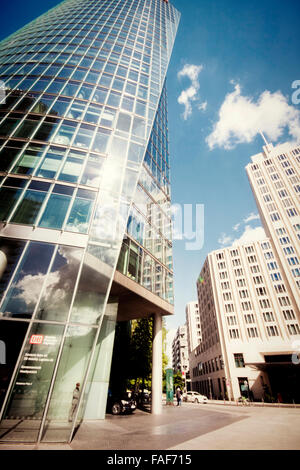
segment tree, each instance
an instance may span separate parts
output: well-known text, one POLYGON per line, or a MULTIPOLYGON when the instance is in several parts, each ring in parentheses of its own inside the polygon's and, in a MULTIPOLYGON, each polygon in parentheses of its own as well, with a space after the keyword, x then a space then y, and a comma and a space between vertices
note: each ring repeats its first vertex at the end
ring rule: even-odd
POLYGON ((130 345, 130 378, 134 380, 135 389, 138 390, 141 381, 142 384, 142 388, 145 389, 145 381, 149 382, 152 369, 152 338, 153 322, 152 318, 142 318, 132 322, 132 333, 130 345))
MULTIPOLYGON (((152 369, 152 353, 153 317, 134 320, 130 322, 118 322, 116 326, 116 331, 112 367, 110 384, 113 389, 119 388, 124 389, 127 387, 138 391, 140 387, 151 389, 152 369)), ((168 365, 168 358, 166 354, 166 339, 167 331, 163 317, 162 335, 163 347, 162 357, 163 373, 168 365)))
POLYGON ((175 391, 178 386, 181 388, 182 391, 184 388, 184 380, 180 371, 177 371, 177 372, 173 374, 174 387, 175 391))
POLYGON ((166 353, 167 344, 167 340, 166 339, 168 331, 166 327, 166 324, 165 319, 163 316, 162 323, 162 352, 162 368, 164 373, 166 368, 167 368, 169 360, 168 361, 168 357, 166 353))

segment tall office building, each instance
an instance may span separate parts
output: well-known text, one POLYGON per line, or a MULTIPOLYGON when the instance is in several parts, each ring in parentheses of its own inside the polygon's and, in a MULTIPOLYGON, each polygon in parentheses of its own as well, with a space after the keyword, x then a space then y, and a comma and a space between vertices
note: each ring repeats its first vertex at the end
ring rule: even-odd
POLYGON ((191 301, 186 306, 186 317, 187 335, 188 347, 189 353, 195 349, 199 345, 201 341, 201 328, 199 312, 198 303, 197 301, 191 301))
POLYGON ((42 441, 69 441, 81 419, 99 419, 104 418, 116 321, 154 315, 153 370, 153 411, 160 412, 161 387, 161 315, 172 314, 172 259, 167 121, 165 78, 179 20, 178 11, 166 0, 66 0, 0 43, 0 78, 6 85, 6 100, 1 104, 0 125, 0 337, 6 347, 6 364, 1 366, 1 413, 0 436, 1 440, 42 441), (76 383, 80 383, 79 392, 72 407, 72 395, 76 383))
POLYGON ((280 395, 284 401, 300 401, 300 390, 299 386, 300 372, 299 366, 293 362, 292 356, 296 349, 295 342, 300 340, 300 330, 297 306, 284 279, 283 272, 276 260, 276 255, 269 239, 238 246, 234 246, 209 253, 201 272, 200 279, 197 283, 199 309, 202 331, 202 342, 190 356, 190 369, 193 388, 210 397, 236 399, 242 395, 259 400, 269 395, 276 399, 280 395))
POLYGON ((186 379, 187 375, 189 371, 188 350, 187 335, 187 329, 186 324, 178 327, 177 331, 172 343, 172 367, 175 372, 181 372, 184 379, 186 379))
POLYGON ((299 173, 300 165, 300 146, 293 146, 287 144, 275 147, 271 144, 267 144, 260 153, 251 157, 252 163, 248 164, 246 169, 251 186, 265 231, 273 246, 290 294, 294 299, 300 313, 300 249, 300 177, 299 173))

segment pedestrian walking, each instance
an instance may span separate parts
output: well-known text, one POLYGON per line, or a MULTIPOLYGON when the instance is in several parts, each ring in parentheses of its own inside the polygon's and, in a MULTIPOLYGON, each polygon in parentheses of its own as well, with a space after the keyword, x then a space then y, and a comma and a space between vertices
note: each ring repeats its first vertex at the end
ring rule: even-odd
POLYGON ((76 383, 76 386, 73 392, 72 398, 72 402, 69 414, 69 422, 72 422, 78 405, 80 393, 80 383, 76 383))
POLYGON ((177 387, 176 392, 177 406, 181 406, 182 395, 182 391, 181 391, 180 387, 177 387))

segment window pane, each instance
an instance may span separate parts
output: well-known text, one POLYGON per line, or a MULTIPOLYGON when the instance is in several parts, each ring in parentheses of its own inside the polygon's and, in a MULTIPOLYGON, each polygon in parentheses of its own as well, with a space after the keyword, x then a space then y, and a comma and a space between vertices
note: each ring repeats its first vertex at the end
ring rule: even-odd
POLYGON ((135 253, 131 248, 130 250, 128 266, 128 270, 127 274, 131 279, 136 280, 138 275, 139 259, 139 257, 137 253, 135 253))
POLYGON ((94 128, 90 129, 88 129, 81 127, 78 132, 74 139, 73 146, 84 148, 89 148, 91 144, 94 133, 94 128))
POLYGON ((77 97, 78 98, 82 99, 89 100, 93 91, 93 87, 82 86, 79 91, 77 97))
MULTIPOLYGON (((49 98, 49 99, 42 97, 35 105, 30 112, 42 114, 46 114, 50 107, 53 102, 54 98, 49 98)), ((33 101, 32 99, 31 102, 33 101)))
POLYGON ((114 125, 115 118, 116 114, 116 112, 114 109, 108 108, 106 107, 103 112, 101 116, 100 125, 107 127, 113 127, 114 125))
MULTIPOLYGON (((30 95, 25 95, 21 101, 18 104, 15 109, 16 110, 23 111, 27 111, 34 103, 35 102, 35 98, 30 95)), ((37 110, 36 112, 38 112, 37 110)))
POLYGON ((53 93, 58 94, 61 90, 65 83, 65 81, 54 80, 54 81, 47 89, 47 93, 53 93))
POLYGON ((0 251, 2 270, 2 275, 0 281, 0 303, 3 295, 8 285, 25 246, 25 242, 13 239, 0 238, 0 251))
POLYGON ((48 141, 52 138, 51 137, 59 124, 57 123, 44 122, 40 127, 36 133, 33 138, 36 140, 47 141, 48 141))
POLYGON ((51 194, 44 212, 40 221, 39 226, 47 228, 59 229, 62 227, 65 217, 67 211, 72 197, 58 194, 51 194))
POLYGON ((54 245, 47 244, 43 243, 31 242, 28 247, 23 258, 9 290, 5 298, 0 310, 5 317, 29 318, 31 317, 39 297, 40 292, 43 284, 54 249, 54 245))
POLYGON ((30 147, 32 148, 27 148, 27 149, 22 156, 21 156, 13 170, 13 173, 22 174, 32 174, 34 170, 39 163, 42 154, 44 150, 43 146, 38 150, 32 150, 30 149, 35 147, 30 147))
POLYGON ((8 171, 10 168, 15 158, 18 154, 20 151, 20 149, 12 148, 8 147, 4 147, 0 153, 0 171, 8 171))
POLYGON ((0 135, 7 136, 11 135, 14 129, 20 121, 19 119, 7 118, 6 118, 4 122, 0 125, 0 135))
POLYGON ((134 143, 130 143, 128 156, 128 160, 139 163, 142 161, 144 154, 144 147, 134 143))
POLYGON ((74 134, 76 130, 76 127, 70 126, 63 124, 62 124, 53 140, 54 142, 65 145, 71 145, 71 142, 74 134))
POLYGON ((77 197, 75 200, 65 229, 70 231, 83 233, 87 233, 93 205, 93 201, 77 197))
POLYGON ((6 350, 5 359, 5 364, 1 364, 0 371, 0 409, 3 403, 7 389, 8 389, 10 380, 13 373, 20 350, 23 343, 28 326, 28 322, 0 321, 0 340, 4 342, 6 350))
POLYGON ((23 224, 27 224, 32 225, 34 224, 36 220, 41 206, 46 196, 46 192, 27 190, 12 219, 12 222, 23 224))
POLYGON ((60 116, 64 116, 68 107, 70 103, 70 100, 66 99, 59 98, 53 105, 51 109, 50 114, 60 116))
POLYGON ((107 148, 108 138, 109 140, 109 134, 99 131, 96 134, 92 148, 92 150, 97 151, 95 152, 105 153, 107 148))
POLYGON ((67 317, 77 277, 82 254, 83 250, 78 248, 59 246, 52 267, 45 284, 43 294, 37 310, 36 317, 42 320, 65 321, 67 317))
POLYGON ((121 273, 126 275, 127 273, 127 269, 128 255, 129 249, 128 245, 123 242, 120 253, 116 269, 121 272, 121 273))
POLYGON ((0 190, 0 220, 2 221, 7 220, 8 217, 11 211, 14 206, 20 195, 22 190, 20 189, 12 188, 8 188, 2 187, 0 190))
POLYGON ((47 153, 44 158, 42 163, 36 174, 36 176, 47 178, 54 178, 60 166, 63 156, 64 155, 56 155, 58 154, 47 153))
POLYGON ((76 323, 97 324, 103 312, 104 302, 109 281, 109 277, 105 276, 97 267, 98 265, 97 258, 91 253, 87 253, 85 259, 79 282, 77 291, 71 314, 70 321, 76 323))
POLYGON ((127 96, 124 96, 122 102, 121 108, 130 112, 131 111, 133 110, 134 100, 134 99, 127 96))
POLYGON ((43 92, 49 84, 51 80, 52 79, 47 79, 41 78, 35 83, 31 89, 31 91, 34 91, 43 92))
POLYGON ((26 442, 35 442, 37 439, 49 389, 63 332, 63 326, 58 325, 40 324, 33 324, 28 336, 25 348, 22 355, 9 402, 4 414, 0 427, 0 437, 5 433, 5 439, 14 441, 19 440, 26 442), (22 426, 15 426, 14 417, 18 417, 22 422, 22 426), (36 374, 28 374, 28 367, 35 367, 36 374), (32 343, 37 336, 42 342, 36 344, 32 343), (44 362, 40 361, 41 355, 43 356, 44 362))
POLYGON ((38 126, 39 122, 34 120, 25 120, 17 130, 14 134, 14 137, 29 138, 30 138, 37 126, 38 126))
POLYGON ((98 157, 94 156, 96 157, 90 157, 87 163, 83 174, 81 180, 81 184, 87 185, 89 186, 98 187, 100 183, 100 178, 102 171, 103 164, 105 160, 104 158, 98 157))
POLYGON ((108 90, 101 88, 97 88, 93 96, 93 101, 104 104, 107 96, 108 90))
MULTIPOLYGON (((62 91, 61 94, 71 97, 74 97, 76 94, 80 84, 74 83, 67 83, 67 84, 62 91)), ((48 92, 50 91, 48 90, 47 90, 48 92)))
POLYGON ((107 104, 116 107, 118 107, 120 103, 121 95, 115 92, 111 91, 108 99, 107 104))
POLYGON ((133 121, 133 123, 132 134, 140 137, 144 137, 145 133, 145 120, 137 117, 135 117, 133 121))
POLYGON ((84 379, 95 337, 97 329, 80 326, 69 326, 67 331, 62 353, 47 416, 45 429, 42 438, 42 442, 65 442, 69 436, 73 421, 74 416, 77 411, 77 401, 73 402, 73 392, 77 383, 81 383, 79 389, 81 392, 82 383, 84 379))
POLYGON ((85 115, 84 120, 85 121, 93 123, 98 124, 99 120, 102 110, 102 106, 94 105, 95 104, 90 104, 87 109, 87 111, 85 115))
POLYGON ((77 158, 73 157, 68 157, 63 167, 58 179, 59 180, 71 182, 77 182, 79 175, 80 177, 82 166, 85 160, 77 158))
POLYGON ((121 130, 122 131, 128 132, 130 131, 131 121, 131 116, 127 114, 123 113, 120 113, 119 116, 117 123, 117 129, 121 130))
POLYGON ((85 103, 77 102, 75 101, 69 110, 67 114, 67 117, 74 119, 81 119, 86 106, 85 103))

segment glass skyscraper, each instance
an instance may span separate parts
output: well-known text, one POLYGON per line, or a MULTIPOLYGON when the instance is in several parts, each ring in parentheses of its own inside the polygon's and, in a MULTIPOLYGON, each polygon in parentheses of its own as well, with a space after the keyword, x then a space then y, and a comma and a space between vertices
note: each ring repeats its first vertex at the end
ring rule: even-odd
POLYGON ((159 322, 162 315, 173 314, 172 254, 170 200, 170 172, 167 127, 166 73, 179 21, 179 12, 166 0, 66 0, 0 43, 0 78, 5 84, 5 99, 0 106, 0 327, 1 353, 0 376, 0 440, 35 442, 69 441, 81 419, 104 419, 116 322, 151 315, 159 322))

